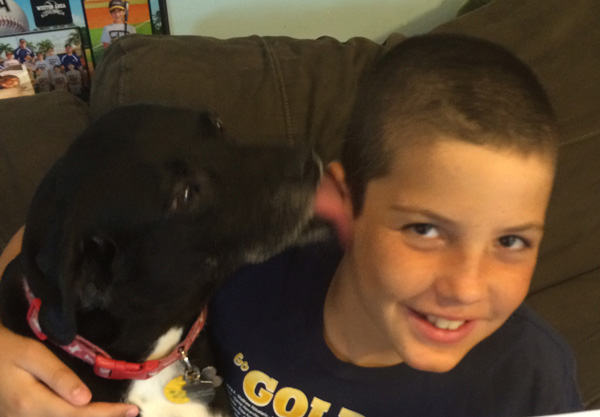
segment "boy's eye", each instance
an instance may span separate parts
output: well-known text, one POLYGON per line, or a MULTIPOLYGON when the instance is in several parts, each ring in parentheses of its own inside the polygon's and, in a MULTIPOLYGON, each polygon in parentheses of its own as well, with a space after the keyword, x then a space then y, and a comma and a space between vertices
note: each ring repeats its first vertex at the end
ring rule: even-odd
POLYGON ((439 231, 434 225, 426 223, 415 223, 405 227, 406 230, 410 230, 419 235, 428 238, 434 238, 439 237, 439 231))
POLYGON ((527 248, 531 246, 526 240, 517 236, 511 235, 506 235, 508 236, 503 236, 498 239, 499 244, 503 247, 513 250, 521 250, 527 248))

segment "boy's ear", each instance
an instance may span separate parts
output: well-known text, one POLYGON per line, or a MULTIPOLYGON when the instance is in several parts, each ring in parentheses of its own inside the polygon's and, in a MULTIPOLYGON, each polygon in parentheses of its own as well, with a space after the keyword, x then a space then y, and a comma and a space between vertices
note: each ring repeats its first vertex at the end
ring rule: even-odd
POLYGON ((340 242, 343 246, 347 246, 351 243, 353 232, 353 209, 352 200, 350 197, 349 189, 345 180, 345 170, 339 162, 331 162, 326 169, 326 181, 330 183, 327 197, 317 209, 320 215, 333 223, 336 229, 340 242))
POLYGON ((349 198, 349 193, 345 178, 345 171, 341 163, 337 161, 333 161, 328 164, 326 168, 327 173, 333 180, 341 198, 345 200, 349 198))

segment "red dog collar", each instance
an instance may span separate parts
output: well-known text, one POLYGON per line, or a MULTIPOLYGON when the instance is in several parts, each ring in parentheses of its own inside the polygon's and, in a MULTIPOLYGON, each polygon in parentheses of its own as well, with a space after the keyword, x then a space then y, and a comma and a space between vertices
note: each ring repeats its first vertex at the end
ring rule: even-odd
MULTIPOLYGON (((182 353, 186 353, 200 333, 205 323, 206 315, 206 306, 197 320, 192 326, 185 339, 167 356, 159 360, 149 360, 142 363, 132 363, 113 359, 103 350, 78 334, 70 345, 58 345, 70 354, 94 366, 94 371, 98 376, 109 379, 133 379, 144 380, 152 377, 171 364, 183 357, 182 353)), ((24 286, 29 305, 27 320, 32 330, 41 341, 48 339, 39 325, 38 317, 42 299, 35 298, 25 279, 24 286)))

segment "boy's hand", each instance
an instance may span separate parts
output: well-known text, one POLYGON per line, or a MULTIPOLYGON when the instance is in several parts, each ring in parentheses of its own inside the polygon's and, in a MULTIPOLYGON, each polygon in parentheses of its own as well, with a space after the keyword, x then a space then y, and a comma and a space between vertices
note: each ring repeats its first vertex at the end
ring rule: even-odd
MULTIPOLYGON (((17 335, 0 325, 0 417, 137 417, 138 411, 136 406, 122 404, 90 403, 91 395, 88 389, 75 374, 43 345, 37 341, 17 335)), ((0 257, 0 276, 8 263, 19 253, 24 229, 22 228, 11 240, 0 257)))
POLYGON ((19 336, 0 326, 0 417, 137 417, 138 409, 134 405, 99 403, 89 403, 91 395, 88 389, 71 370, 58 359, 42 344, 34 340, 19 336))

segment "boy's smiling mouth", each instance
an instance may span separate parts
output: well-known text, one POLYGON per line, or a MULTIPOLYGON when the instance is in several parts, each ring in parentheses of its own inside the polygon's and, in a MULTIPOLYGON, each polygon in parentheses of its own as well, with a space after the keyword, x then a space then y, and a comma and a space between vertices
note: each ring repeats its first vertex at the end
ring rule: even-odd
POLYGON ((437 328, 448 330, 455 330, 462 326, 467 321, 463 320, 450 320, 440 317, 435 316, 430 314, 426 314, 426 319, 437 328))
POLYGON ((460 342, 466 338, 476 326, 478 320, 464 319, 444 317, 426 313, 422 313, 414 309, 408 308, 408 314, 409 322, 413 323, 411 326, 418 336, 418 338, 431 343, 440 344, 452 344, 460 342))

